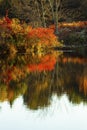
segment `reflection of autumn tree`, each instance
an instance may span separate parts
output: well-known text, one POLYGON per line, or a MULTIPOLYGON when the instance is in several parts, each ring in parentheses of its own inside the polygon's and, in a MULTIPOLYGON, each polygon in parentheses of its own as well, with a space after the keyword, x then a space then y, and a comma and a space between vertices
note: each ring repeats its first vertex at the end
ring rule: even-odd
POLYGON ((86 79, 87 75, 86 71, 87 73, 86 68, 87 68, 86 65, 84 67, 84 63, 85 65, 87 62, 87 60, 84 58, 76 58, 64 57, 64 58, 57 60, 59 61, 58 64, 58 70, 55 74, 55 77, 58 77, 58 80, 55 79, 54 81, 56 85, 57 86, 61 88, 64 94, 65 93, 66 93, 70 101, 74 103, 79 103, 83 101, 85 102, 86 101, 85 99, 87 98, 86 95, 87 91, 86 84, 86 79))
POLYGON ((7 59, 7 60, 3 62, 3 59, 1 62, 1 76, 0 80, 7 84, 10 84, 11 81, 15 81, 19 82, 20 80, 25 78, 30 72, 37 71, 50 71, 54 69, 56 62, 57 53, 54 54, 56 55, 50 53, 50 54, 39 56, 38 55, 34 56, 30 55, 31 54, 27 55, 26 54, 24 55, 20 55, 9 61, 9 59, 7 59))
POLYGON ((51 76, 50 72, 40 72, 42 73, 36 72, 32 72, 34 73, 30 74, 30 77, 28 81, 28 87, 29 85, 28 89, 24 95, 24 103, 31 109, 35 109, 47 107, 49 104, 50 106, 50 101, 52 93, 51 92, 50 86, 51 84, 50 85, 51 81, 51 76))
POLYGON ((82 74, 79 78, 79 82, 80 80, 79 84, 79 88, 80 92, 84 92, 84 95, 87 96, 87 65, 84 65, 84 69, 82 74))
POLYGON ((78 90, 79 89, 74 88, 74 85, 72 88, 68 90, 67 94, 69 101, 73 103, 74 104, 80 104, 81 102, 86 103, 87 103, 86 100, 87 97, 85 96, 83 95, 85 94, 81 94, 78 90))
MULTIPOLYGON (((33 90, 34 87, 32 86, 38 86, 40 87, 36 87, 37 91, 35 94, 35 95, 33 93, 33 97, 38 94, 40 96, 42 96, 43 102, 40 99, 39 101, 39 105, 42 106, 49 104, 49 96, 46 96, 48 91, 46 92, 49 88, 50 80, 51 77, 49 78, 47 78, 48 72, 52 71, 54 69, 56 62, 57 53, 50 53, 50 54, 39 56, 40 55, 35 55, 35 56, 30 54, 28 55, 18 55, 18 56, 11 59, 7 57, 6 60, 3 61, 3 57, 1 60, 0 58, 1 68, 0 73, 1 71, 0 82, 3 84, 1 85, 5 85, 6 91, 5 91, 2 89, 0 89, 4 91, 4 93, 2 95, 1 99, 6 100, 7 100, 12 104, 15 98, 16 99, 19 95, 23 95, 25 92, 27 87, 28 82, 30 82, 33 90), (35 80, 34 78, 35 76, 38 77, 38 80, 34 81, 35 80), (26 80, 28 75, 29 78, 27 79, 30 81, 27 82, 26 80), (34 75, 34 71, 35 73, 37 75, 34 75), (43 78, 43 74, 44 76, 46 78, 43 78), (24 82, 24 83, 22 82, 23 80, 24 82), (45 92, 46 94, 46 95, 44 94, 45 92), (39 77, 41 76, 42 78, 39 77), (31 84, 34 83, 33 85, 31 84), (49 81, 47 80, 49 79, 49 81), (46 91, 45 89, 46 87, 46 91), (6 95, 3 95, 4 94, 6 95)), ((1 92, 2 94, 2 91, 1 92)))
POLYGON ((87 86, 86 82, 87 76, 87 69, 86 65, 87 61, 86 58, 79 58, 63 56, 58 57, 58 61, 56 64, 56 55, 51 54, 47 54, 49 55, 40 56, 28 55, 30 56, 24 55, 20 56, 20 54, 17 58, 16 55, 13 61, 13 58, 11 63, 11 58, 9 62, 8 59, 3 61, 3 59, 0 61, 1 65, 0 74, 1 72, 0 81, 0 101, 4 101, 7 100, 12 104, 13 102, 18 96, 23 95, 24 103, 25 104, 26 104, 28 108, 35 110, 41 108, 48 107, 51 103, 51 98, 53 94, 57 94, 59 99, 64 93, 67 94, 69 101, 76 104, 79 103, 83 102, 86 103, 87 95, 87 86), (8 76, 11 76, 9 75, 10 73, 12 77, 8 83, 6 82, 5 81, 8 76), (35 61, 36 58, 36 63, 35 61))
POLYGON ((4 84, 0 84, 0 102, 2 102, 6 100, 7 100, 7 86, 4 84))
POLYGON ((65 58, 61 58, 57 60, 59 61, 56 65, 55 69, 52 71, 51 72, 39 73, 37 71, 30 74, 30 79, 32 79, 28 81, 28 90, 24 95, 24 101, 30 109, 35 109, 42 108, 48 106, 48 104, 45 104, 50 102, 51 97, 54 93, 58 95, 58 97, 59 97, 65 93, 66 94, 67 94, 69 101, 73 103, 78 104, 82 102, 86 103, 86 100, 85 100, 87 97, 85 94, 84 96, 84 91, 82 90, 81 92, 80 85, 82 83, 79 83, 84 81, 84 79, 81 81, 80 79, 82 75, 83 78, 84 70, 84 63, 86 63, 86 60, 82 58, 83 59, 76 58, 76 61, 75 58, 72 60, 67 59, 66 63, 64 59, 65 58), (73 61, 74 60, 74 64, 73 61))
POLYGON ((23 95, 26 91, 27 89, 27 85, 24 83, 23 82, 19 83, 12 82, 8 88, 8 98, 7 96, 9 103, 10 101, 11 106, 13 102, 18 96, 19 96, 23 95))
POLYGON ((7 101, 11 103, 12 106, 13 101, 19 96, 24 94, 27 88, 26 84, 22 82, 23 83, 19 83, 13 82, 9 85, 11 86, 6 86, 6 85, 1 83, 0 86, 0 101, 2 101, 2 102, 7 100, 7 101))

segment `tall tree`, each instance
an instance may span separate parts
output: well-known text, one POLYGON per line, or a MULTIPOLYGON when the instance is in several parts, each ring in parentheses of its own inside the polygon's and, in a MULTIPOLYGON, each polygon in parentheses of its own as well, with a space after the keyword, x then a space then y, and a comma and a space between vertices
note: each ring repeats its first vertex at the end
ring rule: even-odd
POLYGON ((59 11, 62 0, 48 0, 49 2, 52 14, 52 16, 55 26, 55 34, 57 35, 59 33, 58 28, 58 11, 59 11))
POLYGON ((37 9, 38 14, 40 19, 41 19, 43 27, 46 27, 46 21, 45 17, 46 13, 45 4, 46 6, 46 0, 35 0, 34 4, 35 3, 36 3, 38 8, 37 9))

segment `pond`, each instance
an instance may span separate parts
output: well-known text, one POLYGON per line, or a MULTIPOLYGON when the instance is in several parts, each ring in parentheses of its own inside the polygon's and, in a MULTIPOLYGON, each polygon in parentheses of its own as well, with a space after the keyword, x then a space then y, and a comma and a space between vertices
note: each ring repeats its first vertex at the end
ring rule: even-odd
POLYGON ((78 54, 75 52, 67 51, 63 53, 60 51, 52 51, 52 53, 50 52, 46 54, 42 55, 34 54, 16 54, 15 56, 9 55, 0 55, 0 130, 54 130, 87 130, 87 123, 86 125, 87 117, 87 58, 85 54, 78 54))

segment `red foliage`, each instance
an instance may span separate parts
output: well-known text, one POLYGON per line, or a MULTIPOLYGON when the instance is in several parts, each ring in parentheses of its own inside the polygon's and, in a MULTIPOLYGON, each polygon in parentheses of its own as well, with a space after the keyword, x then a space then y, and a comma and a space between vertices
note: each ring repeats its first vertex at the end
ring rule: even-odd
POLYGON ((6 15, 5 20, 7 24, 11 24, 12 22, 11 18, 10 20, 9 17, 8 18, 6 15))
POLYGON ((46 55, 41 61, 39 64, 29 64, 28 67, 31 72, 36 71, 42 72, 43 71, 50 71, 54 69, 56 62, 56 58, 50 55, 46 55))
POLYGON ((12 21, 8 16, 8 10, 6 10, 5 22, 8 24, 11 24, 12 22, 12 21))

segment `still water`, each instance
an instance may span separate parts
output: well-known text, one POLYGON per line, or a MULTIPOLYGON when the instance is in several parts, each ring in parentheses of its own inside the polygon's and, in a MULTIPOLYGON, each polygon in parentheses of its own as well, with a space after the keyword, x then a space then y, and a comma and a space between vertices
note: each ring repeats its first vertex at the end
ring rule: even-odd
POLYGON ((76 56, 75 54, 67 53, 63 54, 59 52, 53 52, 43 55, 39 55, 29 54, 10 56, 5 55, 0 57, 0 130, 55 130, 87 130, 87 60, 86 56, 80 55, 76 56))

